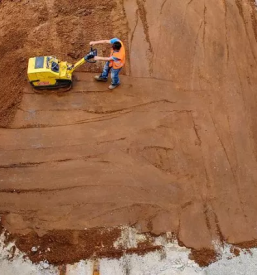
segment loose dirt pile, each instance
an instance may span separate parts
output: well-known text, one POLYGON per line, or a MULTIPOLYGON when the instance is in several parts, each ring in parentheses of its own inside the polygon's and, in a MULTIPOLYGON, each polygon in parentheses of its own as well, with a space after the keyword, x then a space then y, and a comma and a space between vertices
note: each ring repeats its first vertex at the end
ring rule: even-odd
MULTIPOLYGON (((158 235, 168 231, 175 233, 180 244, 192 248, 194 257, 200 262, 206 263, 206 250, 209 258, 213 260, 213 240, 223 241, 245 247, 256 246, 257 202, 255 196, 257 189, 257 113, 256 102, 257 74, 256 15, 252 2, 239 0, 159 1, 152 0, 96 1, 24 1, 2 1, 0 5, 0 55, 3 72, 1 76, 1 125, 7 128, 0 130, 1 139, 0 168, 0 212, 3 216, 3 226, 17 236, 24 234, 27 243, 35 238, 35 232, 42 238, 54 230, 72 232, 99 227, 134 226, 140 231, 158 235), (34 55, 51 54, 73 61, 86 53, 89 40, 107 38, 114 36, 120 37, 127 45, 129 60, 121 87, 112 93, 106 91, 106 85, 93 82, 92 75, 78 72, 73 90, 65 95, 36 95, 25 84, 27 58, 34 55)), ((94 72, 101 70, 99 65, 83 67, 83 71, 94 72)), ((107 49, 99 48, 101 53, 107 54, 107 49)))

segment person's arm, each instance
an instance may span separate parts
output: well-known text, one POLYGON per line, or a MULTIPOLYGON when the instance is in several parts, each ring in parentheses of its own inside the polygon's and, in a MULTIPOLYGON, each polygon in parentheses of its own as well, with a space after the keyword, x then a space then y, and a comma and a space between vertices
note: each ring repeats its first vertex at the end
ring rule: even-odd
POLYGON ((112 44, 116 42, 117 42, 121 41, 117 38, 113 38, 109 40, 108 40, 91 41, 89 44, 92 46, 94 45, 101 44, 112 44))
POLYGON ((94 60, 99 61, 110 61, 114 59, 111 57, 104 57, 96 56, 95 55, 94 60))
POLYGON ((97 41, 92 41, 89 43, 91 46, 99 44, 111 44, 111 41, 109 40, 101 40, 97 41))

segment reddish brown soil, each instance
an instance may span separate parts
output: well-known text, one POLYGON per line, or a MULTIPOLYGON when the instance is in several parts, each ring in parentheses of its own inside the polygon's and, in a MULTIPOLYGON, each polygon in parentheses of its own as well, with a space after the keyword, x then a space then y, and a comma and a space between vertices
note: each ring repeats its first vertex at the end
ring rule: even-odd
POLYGON ((234 254, 235 256, 239 256, 240 254, 240 249, 236 247, 231 247, 230 252, 234 254))
POLYGON ((208 249, 196 250, 192 249, 190 256, 189 256, 191 260, 193 260, 198 263, 200 267, 203 267, 209 265, 211 263, 216 261, 217 257, 217 255, 215 251, 208 249))
POLYGON ((16 234, 5 234, 7 243, 11 241, 15 241, 17 247, 26 254, 26 255, 31 261, 36 263, 47 260, 50 263, 55 265, 70 264, 76 263, 82 259, 103 258, 119 258, 126 254, 134 254, 143 255, 150 252, 163 249, 161 248, 163 247, 154 245, 152 240, 150 237, 147 242, 139 243, 137 248, 132 248, 126 249, 122 247, 118 248, 113 247, 114 242, 121 236, 121 232, 119 228, 111 228, 107 229, 101 228, 90 229, 81 231, 75 230, 56 230, 50 231, 40 238, 34 231, 24 235, 16 234))
MULTIPOLYGON (((215 258, 212 241, 218 239, 242 247, 256 247, 257 199, 257 110, 256 106, 257 74, 256 13, 250 0, 203 1, 107 0, 96 1, 52 0, 0 1, 0 58, 2 70, 0 77, 0 124, 7 129, 0 129, 0 214, 4 217, 3 224, 19 240, 25 239, 24 246, 36 242, 54 232, 66 232, 72 236, 83 229, 106 228, 127 225, 135 226, 139 231, 158 235, 167 231, 174 232, 182 244, 193 249, 192 255, 202 266, 215 258), (84 73, 101 71, 101 63, 94 66, 85 65, 77 74, 73 89, 65 94, 38 95, 25 85, 27 59, 33 55, 52 54, 64 59, 74 62, 88 51, 88 41, 108 37, 119 36, 127 44, 128 61, 120 88, 108 93, 106 84, 92 82, 92 75, 84 73)), ((100 54, 107 55, 109 49, 99 46, 100 54)), ((86 256, 77 250, 74 259, 86 256)))
POLYGON ((121 257, 124 251, 113 248, 113 244, 120 235, 120 229, 114 229, 106 230, 104 229, 95 229, 80 231, 71 230, 61 231, 50 231, 41 238, 34 232, 26 235, 18 236, 14 234, 7 237, 7 242, 17 238, 16 245, 22 252, 23 250, 32 262, 39 262, 45 260, 52 264, 59 265, 70 263, 71 264, 79 261, 82 259, 89 259, 94 256, 101 257, 121 257), (33 248, 37 248, 37 251, 33 251, 33 248))

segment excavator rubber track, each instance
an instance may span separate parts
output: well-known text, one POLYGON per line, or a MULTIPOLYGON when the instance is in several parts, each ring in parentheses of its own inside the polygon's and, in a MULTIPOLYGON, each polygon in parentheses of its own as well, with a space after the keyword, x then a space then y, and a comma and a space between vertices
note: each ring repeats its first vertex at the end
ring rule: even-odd
POLYGON ((35 93, 42 94, 48 93, 52 92, 65 93, 71 90, 72 86, 72 81, 68 80, 57 80, 57 84, 55 85, 47 86, 43 86, 37 87, 32 84, 31 85, 35 93))

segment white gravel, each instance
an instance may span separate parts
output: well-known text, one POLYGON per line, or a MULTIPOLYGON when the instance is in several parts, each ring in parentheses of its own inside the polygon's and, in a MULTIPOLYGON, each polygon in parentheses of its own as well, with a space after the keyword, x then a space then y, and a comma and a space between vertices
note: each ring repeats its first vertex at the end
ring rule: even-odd
POLYGON ((24 275, 51 275, 58 274, 57 270, 58 269, 52 266, 51 266, 46 262, 41 262, 41 263, 37 265, 33 264, 28 260, 24 260, 23 256, 24 256, 17 248, 13 256, 11 253, 12 249, 14 245, 13 243, 9 243, 6 247, 4 244, 4 235, 3 233, 0 237, 0 274, 3 275, 17 275, 15 274, 24 275))
MULTIPOLYGON (((257 249, 251 249, 251 253, 241 249, 240 256, 236 257, 230 252, 230 248, 229 244, 224 247, 217 246, 217 249, 220 254, 220 259, 206 268, 201 268, 195 263, 187 258, 190 252, 187 248, 179 247, 177 243, 164 243, 164 239, 158 238, 155 243, 164 244, 163 251, 159 252, 150 253, 144 256, 131 255, 122 257, 120 260, 114 260, 102 259, 100 262, 100 274, 105 275, 191 275, 197 274, 206 275, 257 275, 257 249)), ((19 274, 20 275, 55 275, 59 274, 58 269, 50 265, 46 261, 36 265, 31 263, 30 261, 23 258, 24 255, 16 249, 13 259, 10 252, 15 244, 9 244, 6 248, 4 245, 4 236, 0 235, 0 274, 9 275, 19 274)), ((76 264, 67 266, 67 275, 92 275, 92 269, 93 265, 91 261, 82 261, 76 264)), ((126 244, 130 247, 136 246, 135 239, 143 240, 142 236, 135 237, 133 234, 136 232, 130 230, 129 232, 123 234, 124 238, 129 238, 126 244)), ((116 244, 125 244, 125 240, 119 240, 116 244)))

